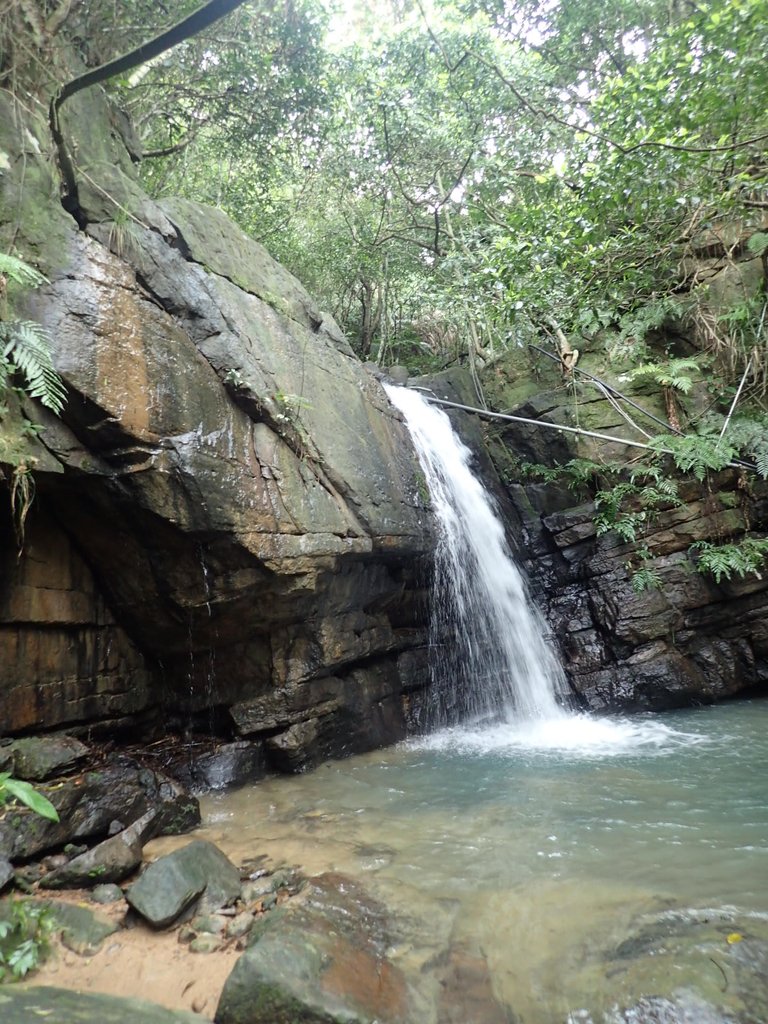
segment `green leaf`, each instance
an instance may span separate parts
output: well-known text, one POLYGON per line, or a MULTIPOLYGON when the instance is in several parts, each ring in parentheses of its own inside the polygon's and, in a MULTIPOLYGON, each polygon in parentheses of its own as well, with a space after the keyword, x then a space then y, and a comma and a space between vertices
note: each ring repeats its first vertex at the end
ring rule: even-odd
POLYGON ((17 800, 27 806, 41 817, 58 822, 59 818, 58 813, 50 801, 36 790, 27 782, 10 777, 6 777, 0 784, 9 793, 17 800))

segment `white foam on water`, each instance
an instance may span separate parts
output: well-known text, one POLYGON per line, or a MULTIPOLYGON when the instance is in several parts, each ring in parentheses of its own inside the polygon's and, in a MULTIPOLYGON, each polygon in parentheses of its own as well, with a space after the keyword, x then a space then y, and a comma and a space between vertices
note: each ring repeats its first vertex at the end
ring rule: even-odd
POLYGON ((535 752, 566 755, 573 758, 599 758, 624 755, 638 752, 651 753, 667 753, 706 742, 706 738, 696 733, 682 732, 651 718, 599 718, 578 714, 553 719, 454 727, 408 741, 408 746, 414 749, 442 750, 465 754, 517 754, 521 752, 535 752))

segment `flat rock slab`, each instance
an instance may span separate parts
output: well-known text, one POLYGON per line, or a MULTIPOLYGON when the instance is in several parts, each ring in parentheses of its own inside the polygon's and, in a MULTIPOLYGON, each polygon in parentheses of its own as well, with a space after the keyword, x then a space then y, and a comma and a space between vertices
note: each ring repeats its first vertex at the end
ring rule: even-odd
MULTIPOLYGON (((119 923, 104 918, 86 907, 51 900, 45 902, 61 931, 61 942, 69 949, 82 956, 90 956, 96 953, 104 939, 118 931, 120 927, 119 923)), ((0 1020, 5 1020, 0 1009, 0 1020)))
POLYGON ((88 747, 73 737, 62 735, 58 736, 32 737, 15 740, 11 746, 14 774, 21 779, 31 781, 41 781, 72 767, 84 759, 88 753, 88 747))
POLYGON ((170 1010, 141 1000, 121 998, 99 994, 90 994, 49 987, 32 987, 23 990, 6 986, 0 992, 0 1020, 5 1024, 30 1024, 35 1021, 46 1021, 50 1024, 204 1024, 204 1018, 191 1012, 170 1010))
POLYGON ((127 891, 126 898, 131 906, 154 927, 161 928, 170 924, 200 896, 204 908, 215 909, 231 903, 240 896, 241 884, 239 870, 213 843, 197 840, 150 864, 141 876, 127 891))

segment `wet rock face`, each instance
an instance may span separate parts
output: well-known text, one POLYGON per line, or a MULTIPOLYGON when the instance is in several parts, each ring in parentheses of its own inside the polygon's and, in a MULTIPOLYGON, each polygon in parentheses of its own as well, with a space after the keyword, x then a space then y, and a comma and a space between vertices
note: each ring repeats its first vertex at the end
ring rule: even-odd
MULTIPOLYGON (((0 226, 0 243, 10 231, 18 249, 48 275, 51 284, 27 296, 27 315, 48 327, 69 395, 62 421, 29 407, 45 428, 31 453, 37 460, 37 498, 29 517, 24 551, 18 559, 9 519, 0 515, 0 721, 7 734, 79 724, 136 731, 208 723, 211 707, 222 731, 280 744, 279 734, 315 722, 320 754, 275 755, 288 768, 397 739, 404 733, 404 692, 421 685, 402 656, 423 646, 419 563, 432 544, 408 435, 377 380, 356 360, 341 333, 294 278, 218 211, 182 201, 151 202, 140 190, 119 140, 110 130, 107 106, 100 90, 89 90, 67 103, 65 119, 89 175, 80 182, 78 222, 61 210, 56 180, 43 156, 50 148, 46 124, 0 99, 0 146, 27 175, 21 222, 0 226)), ((10 210, 20 184, 9 171, 0 183, 10 210)))
MULTIPOLYGON (((625 543, 614 533, 596 536, 594 503, 560 483, 518 482, 512 470, 506 490, 511 504, 506 513, 529 577, 532 592, 547 618, 575 693, 593 710, 634 710, 661 709, 715 701, 755 688, 762 690, 768 686, 768 579, 756 575, 719 583, 697 572, 688 549, 698 540, 719 536, 726 539, 749 528, 758 531, 768 529, 768 487, 755 477, 747 491, 734 470, 711 475, 707 485, 681 484, 682 506, 661 511, 647 521, 638 544, 625 543), (660 587, 636 593, 630 579, 640 564, 638 548, 646 547, 652 557, 648 565, 659 575, 660 587)), ((522 460, 551 466, 574 456, 557 433, 539 428, 514 426, 502 432, 505 449, 522 460)), ((522 415, 541 415, 555 422, 569 422, 563 397, 552 390, 527 401, 513 412, 522 415)), ((606 409, 586 403, 580 409, 581 423, 608 433, 623 433, 621 425, 602 421, 606 409)), ((612 458, 627 457, 605 443, 600 450, 578 450, 583 456, 612 458)))
MULTIPOLYGON (((563 654, 571 683, 588 706, 596 710, 636 710, 669 708, 722 699, 768 684, 768 647, 765 623, 768 616, 768 580, 754 577, 720 584, 696 571, 686 552, 693 541, 711 535, 711 514, 692 501, 681 509, 661 512, 643 539, 657 555, 652 563, 661 580, 660 588, 636 593, 630 579, 634 547, 610 536, 595 537, 594 507, 589 503, 549 515, 554 486, 512 486, 511 498, 524 518, 523 533, 527 567, 533 591, 545 610, 563 654), (676 521, 683 511, 688 515, 682 530, 676 521)), ((737 480, 725 473, 720 483, 727 496, 736 489, 737 480)), ((765 521, 765 500, 755 503, 756 516, 765 521)), ((554 501, 569 500, 562 492, 554 494, 554 501)))

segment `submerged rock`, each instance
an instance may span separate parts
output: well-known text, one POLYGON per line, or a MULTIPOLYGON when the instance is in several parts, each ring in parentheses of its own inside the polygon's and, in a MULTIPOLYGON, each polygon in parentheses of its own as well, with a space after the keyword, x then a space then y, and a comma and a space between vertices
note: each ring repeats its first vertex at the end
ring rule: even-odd
POLYGON ((180 849, 160 858, 149 865, 140 877, 126 892, 126 901, 150 924, 157 929, 168 926, 185 910, 198 900, 200 909, 214 910, 234 902, 240 894, 240 872, 213 843, 197 840, 180 849))
POLYGON ((198 791, 215 790, 241 785, 263 777, 266 772, 266 761, 263 743, 245 740, 223 744, 210 752, 196 756, 179 758, 167 770, 187 788, 198 791))

